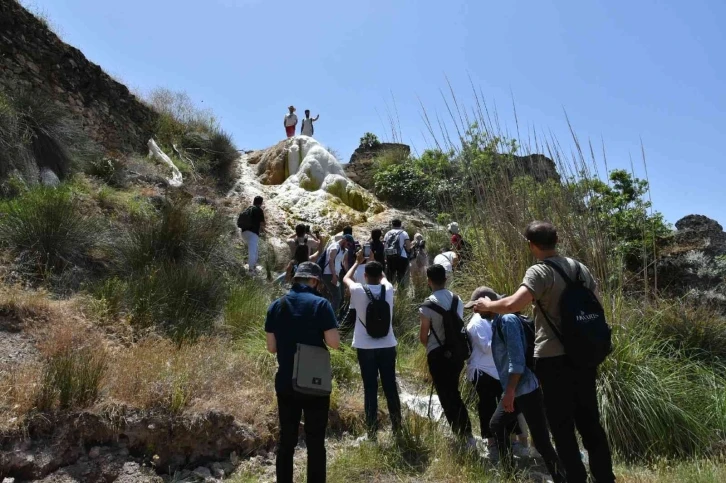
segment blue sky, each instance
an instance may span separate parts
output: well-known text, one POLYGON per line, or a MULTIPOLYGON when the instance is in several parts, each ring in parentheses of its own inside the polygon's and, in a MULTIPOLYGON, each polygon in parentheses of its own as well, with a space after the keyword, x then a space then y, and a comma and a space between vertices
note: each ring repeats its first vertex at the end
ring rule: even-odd
POLYGON ((630 168, 632 155, 637 175, 645 176, 640 150, 643 139, 654 204, 671 223, 690 213, 706 214, 726 225, 725 152, 718 139, 726 128, 726 31, 719 23, 726 19, 726 2, 719 0, 579 0, 442 1, 422 0, 319 1, 257 0, 126 0, 117 3, 94 0, 30 0, 58 26, 64 40, 81 49, 87 57, 134 89, 144 92, 158 86, 185 91, 202 106, 214 109, 241 149, 265 148, 283 138, 282 118, 288 104, 320 114, 315 137, 348 158, 365 131, 388 137, 386 108, 395 97, 403 141, 425 149, 419 98, 430 112, 445 114, 440 92, 449 78, 461 102, 471 104, 469 76, 491 105, 496 104, 502 122, 513 129, 512 96, 521 126, 533 126, 541 133, 553 132, 568 152, 571 142, 564 114, 565 109, 579 137, 606 145, 609 168, 630 168))

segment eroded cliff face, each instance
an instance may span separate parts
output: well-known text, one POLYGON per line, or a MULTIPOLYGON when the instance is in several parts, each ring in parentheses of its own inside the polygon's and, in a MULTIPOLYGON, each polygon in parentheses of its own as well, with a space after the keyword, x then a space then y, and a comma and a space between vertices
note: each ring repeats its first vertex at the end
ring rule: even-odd
POLYGON ((698 303, 713 305, 726 314, 726 234, 720 224, 714 220, 702 215, 689 215, 676 222, 676 231, 668 246, 664 249, 662 257, 658 264, 658 287, 668 295, 689 297, 698 303))
POLYGON ((157 114, 131 94, 127 87, 110 77, 97 65, 87 59, 81 51, 65 43, 44 24, 14 0, 0 0, 0 90, 10 95, 22 92, 29 92, 45 97, 68 110, 81 121, 84 129, 92 138, 109 151, 143 151, 155 125, 157 114))

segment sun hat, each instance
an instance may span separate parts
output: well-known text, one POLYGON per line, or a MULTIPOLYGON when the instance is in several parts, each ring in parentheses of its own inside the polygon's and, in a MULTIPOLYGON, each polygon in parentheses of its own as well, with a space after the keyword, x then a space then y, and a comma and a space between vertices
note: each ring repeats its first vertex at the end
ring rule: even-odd
POLYGON ((451 222, 447 227, 448 231, 453 234, 458 234, 459 232, 459 226, 457 222, 451 222))
POLYGON ((292 109, 294 112, 296 109, 295 107, 291 105, 290 107, 289 105, 289 109, 292 109))
POLYGON ((481 286, 474 290, 471 297, 470 301, 463 306, 468 309, 472 308, 480 298, 487 297, 493 301, 499 300, 500 296, 490 288, 485 286, 481 286))
POLYGON ((295 279, 312 279, 321 280, 322 276, 322 272, 319 266, 315 263, 307 261, 300 264, 297 269, 294 276, 295 279))

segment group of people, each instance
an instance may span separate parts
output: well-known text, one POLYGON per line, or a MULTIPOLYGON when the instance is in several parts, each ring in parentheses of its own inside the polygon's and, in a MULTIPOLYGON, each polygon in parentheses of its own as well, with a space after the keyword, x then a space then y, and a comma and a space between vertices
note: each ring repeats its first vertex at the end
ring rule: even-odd
MULTIPOLYGON (((298 118, 296 114, 296 108, 292 105, 288 107, 288 112, 284 117, 284 125, 287 138, 295 136, 296 128, 298 122, 298 118)), ((310 110, 305 110, 305 118, 302 120, 300 132, 301 135, 310 136, 314 136, 314 124, 319 118, 319 114, 314 118, 310 118, 310 110)))
MULTIPOLYGON (((563 340, 562 333, 569 325, 573 294, 568 292, 574 285, 592 306, 600 307, 595 279, 584 264, 557 254, 557 231, 550 222, 534 221, 524 231, 531 252, 539 262, 528 269, 518 290, 510 296, 500 296, 495 289, 484 286, 477 288, 466 303, 447 287, 447 266, 436 262, 424 270, 431 293, 419 308, 420 342, 426 349, 428 366, 444 415, 457 439, 467 448, 476 448, 471 421, 460 392, 459 379, 464 369, 480 400, 477 406, 481 435, 506 472, 514 471, 511 436, 523 430, 519 415, 525 420, 534 445, 555 482, 584 483, 589 479, 579 450, 577 431, 589 456, 591 478, 598 483, 615 482, 610 450, 599 416, 596 391, 597 363, 585 363, 572 339, 563 340), (531 304, 534 308, 534 322, 519 313, 531 304), (465 308, 474 311, 467 324, 463 322, 465 308)), ((280 434, 277 464, 277 482, 292 482, 293 454, 303 413, 308 455, 307 482, 326 481, 325 432, 330 401, 329 392, 308 392, 299 388, 292 368, 304 365, 300 345, 338 349, 340 344, 339 325, 334 305, 320 294, 324 287, 333 291, 343 270, 342 283, 350 294, 350 306, 356 312, 352 346, 356 349, 364 388, 364 410, 369 439, 375 440, 378 428, 378 387, 380 378, 394 433, 401 431, 402 418, 395 371, 397 342, 392 325, 394 287, 403 279, 402 263, 390 263, 389 256, 408 258, 413 246, 398 220, 383 238, 383 250, 372 250, 373 239, 359 247, 347 232, 327 249, 329 264, 302 260, 290 273, 292 287, 288 294, 269 305, 265 326, 268 350, 277 355, 279 365, 275 384, 279 406, 280 434), (343 268, 342 257, 352 257, 352 262, 343 268)), ((295 245, 320 252, 322 243, 312 244, 304 226, 295 232, 295 245)), ((582 320, 593 320, 600 315, 582 312, 582 320)), ((317 376, 312 378, 314 384, 322 383, 317 376)))

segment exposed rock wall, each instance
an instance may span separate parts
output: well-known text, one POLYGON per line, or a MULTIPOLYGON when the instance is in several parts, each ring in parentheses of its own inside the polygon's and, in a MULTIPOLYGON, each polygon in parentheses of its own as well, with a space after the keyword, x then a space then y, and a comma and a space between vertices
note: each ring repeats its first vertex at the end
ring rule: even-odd
POLYGON ((0 89, 11 94, 25 89, 47 96, 55 102, 74 113, 90 136, 110 151, 142 151, 152 133, 156 117, 155 112, 141 102, 123 85, 111 78, 97 65, 91 62, 77 49, 64 43, 43 23, 14 0, 0 0, 0 89))
POLYGON ((726 313, 726 234, 719 223, 703 215, 688 215, 675 223, 677 229, 669 245, 664 248, 662 257, 658 263, 658 286, 665 294, 678 297, 686 296, 698 303, 712 305, 726 313))
POLYGON ((374 185, 373 176, 374 175, 373 164, 375 158, 386 152, 395 151, 400 153, 401 157, 406 157, 410 155, 410 148, 408 145, 396 143, 382 143, 372 148, 357 148, 352 155, 349 162, 344 168, 347 175, 350 179, 368 190, 372 190, 374 185))

